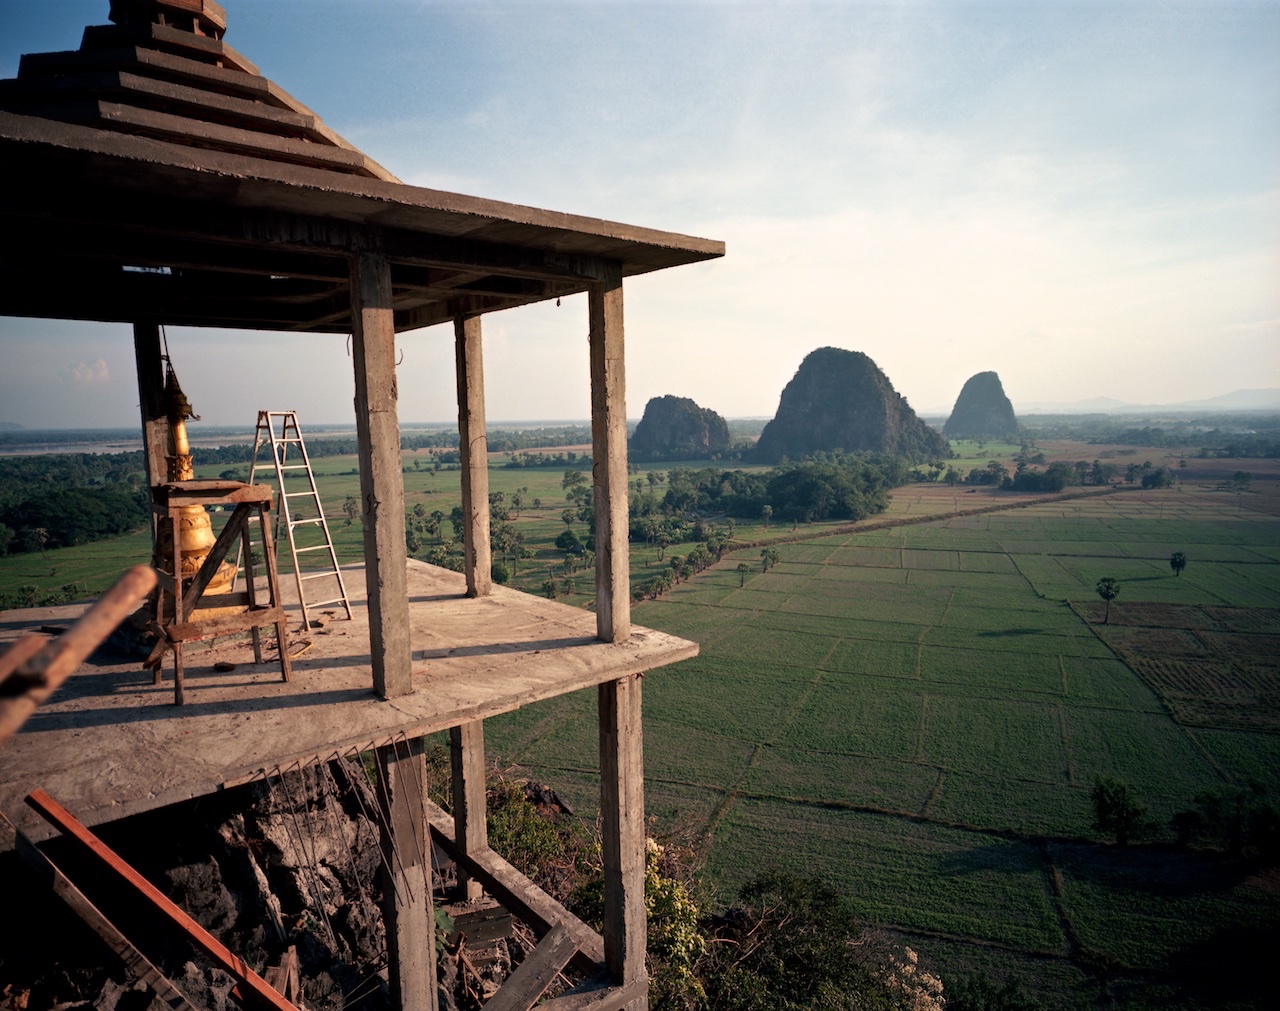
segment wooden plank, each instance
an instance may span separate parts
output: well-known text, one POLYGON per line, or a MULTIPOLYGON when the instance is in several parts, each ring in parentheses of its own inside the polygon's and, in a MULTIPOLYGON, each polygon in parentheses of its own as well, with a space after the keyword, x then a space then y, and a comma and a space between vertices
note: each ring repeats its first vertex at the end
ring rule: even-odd
POLYGON ((580 971, 592 974, 600 972, 604 958, 604 943, 600 935, 587 924, 571 914, 531 880, 490 848, 467 853, 458 846, 453 836, 453 821, 450 815, 428 800, 427 812, 433 838, 449 856, 461 865, 510 911, 540 934, 547 933, 555 923, 563 923, 578 944, 578 953, 571 959, 580 971))
POLYGON ((133 944, 62 872, 29 838, 14 826, 1 811, 0 816, 13 834, 16 852, 38 877, 117 955, 132 974, 150 988, 156 997, 177 1011, 197 1011, 167 977, 148 960, 133 944))
MULTIPOLYGON (((483 721, 473 721, 450 729, 453 813, 455 840, 464 853, 480 852, 488 847, 487 831, 485 761, 483 721)), ((465 899, 475 899, 481 896, 481 883, 471 879, 463 867, 459 864, 459 885, 465 899)))
POLYGON ((417 1011, 436 1011, 438 1004, 430 857, 426 812, 427 788, 423 740, 419 738, 402 745, 394 744, 377 750, 379 803, 382 810, 383 902, 392 1006, 417 1011))
POLYGON ((557 923, 541 940, 535 948, 511 974, 498 991, 484 1006, 489 1011, 530 1011, 563 969, 577 950, 576 943, 563 923, 557 923))
POLYGON ((647 979, 620 986, 612 985, 606 975, 593 981, 574 992, 568 993, 549 999, 538 1007, 547 1011, 638 1011, 646 1005, 633 1003, 647 998, 647 979))
POLYGON ((626 984, 645 978, 646 913, 645 900, 645 836, 641 709, 642 674, 600 684, 598 692, 600 754, 602 859, 604 870, 604 911, 603 936, 607 968, 616 982, 626 984))
POLYGON ((608 282, 591 284, 589 291, 591 392, 596 570, 596 610, 598 636, 606 642, 621 642, 630 635, 630 611, 627 443, 625 395, 622 283, 620 272, 608 282))
POLYGON ((296 1007, 271 987, 240 958, 236 956, 170 900, 42 790, 36 790, 27 796, 26 802, 30 806, 106 869, 129 885, 149 904, 212 959, 218 966, 238 980, 261 1004, 279 1011, 299 1011, 296 1007))
POLYGON ((240 614, 198 621, 171 623, 166 629, 167 637, 174 643, 197 641, 217 636, 246 631, 277 623, 285 619, 283 609, 279 607, 262 607, 248 610, 240 614))
POLYGON ((455 318, 455 355, 462 477, 462 506, 465 518, 464 533, 465 570, 468 597, 487 596, 491 590, 491 560, 488 465, 481 329, 480 318, 455 318))
POLYGON ((114 48, 135 42, 149 40, 162 43, 169 48, 187 49, 197 54, 196 58, 215 59, 218 65, 254 75, 260 74, 258 67, 222 41, 170 26, 151 23, 126 25, 102 25, 86 27, 82 39, 82 49, 114 48))
POLYGON ((352 355, 355 369, 356 414, 363 510, 363 526, 374 690, 386 698, 412 693, 407 582, 404 491, 397 410, 398 391, 395 370, 395 336, 389 263, 383 256, 363 252, 351 259, 351 294, 354 327, 352 355))

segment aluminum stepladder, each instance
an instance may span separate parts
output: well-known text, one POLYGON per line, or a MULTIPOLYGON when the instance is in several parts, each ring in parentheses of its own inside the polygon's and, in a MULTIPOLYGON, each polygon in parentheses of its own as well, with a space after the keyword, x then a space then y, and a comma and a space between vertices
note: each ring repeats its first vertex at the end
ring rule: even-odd
POLYGON ((259 461, 261 447, 270 447, 277 498, 274 532, 276 543, 280 544, 281 526, 285 531, 302 613, 302 627, 304 631, 312 627, 308 610, 341 603, 349 620, 352 615, 351 607, 295 411, 271 411, 259 410, 250 474, 250 484, 255 483, 259 468, 266 469, 268 464, 259 461), (321 592, 331 594, 324 599, 309 601, 305 585, 316 580, 329 580, 321 592))

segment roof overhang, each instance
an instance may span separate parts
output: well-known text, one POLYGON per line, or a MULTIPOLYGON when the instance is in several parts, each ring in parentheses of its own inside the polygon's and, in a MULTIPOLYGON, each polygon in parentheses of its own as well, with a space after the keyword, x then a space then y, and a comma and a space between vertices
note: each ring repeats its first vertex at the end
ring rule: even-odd
POLYGON ((380 251, 390 262, 398 331, 582 292, 593 282, 720 257, 725 245, 717 241, 512 204, 29 116, 0 111, 0 225, 6 238, 0 315, 326 332, 350 332, 349 262, 357 252, 380 251))

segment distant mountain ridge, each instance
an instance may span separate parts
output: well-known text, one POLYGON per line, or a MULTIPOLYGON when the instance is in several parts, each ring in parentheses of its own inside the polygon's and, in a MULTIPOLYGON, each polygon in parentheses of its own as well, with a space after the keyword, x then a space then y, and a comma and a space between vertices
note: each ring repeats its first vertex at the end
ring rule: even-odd
POLYGON ((1059 414, 1092 413, 1139 413, 1155 411, 1194 411, 1198 410, 1237 411, 1280 411, 1280 387, 1238 390, 1206 399, 1158 404, 1137 404, 1106 397, 1099 397, 1067 402, 1018 402, 1015 409, 1022 414, 1044 413, 1059 414))
POLYGON ((782 393, 776 417, 765 426, 756 445, 757 458, 774 463, 783 456, 798 458, 820 451, 863 451, 903 456, 915 462, 951 456, 950 445, 941 433, 924 424, 874 361, 863 353, 828 347, 810 352, 782 393))

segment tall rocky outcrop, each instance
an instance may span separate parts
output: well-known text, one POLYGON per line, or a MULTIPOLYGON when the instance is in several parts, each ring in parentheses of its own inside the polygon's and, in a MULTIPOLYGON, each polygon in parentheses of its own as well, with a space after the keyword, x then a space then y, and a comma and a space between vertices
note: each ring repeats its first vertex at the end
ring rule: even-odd
POLYGON ((1017 436, 1018 424, 1011 402, 1005 393, 997 373, 993 371, 977 373, 967 380, 943 429, 945 437, 957 439, 1004 438, 1017 436))
POLYGON ((871 358, 863 353, 828 347, 810 352, 782 393, 776 417, 766 425, 757 444, 757 457, 773 463, 785 455, 796 459, 817 451, 865 451, 904 456, 914 462, 951 456, 949 445, 941 434, 923 423, 871 358))
POLYGON ((723 417, 711 409, 703 408, 691 399, 672 396, 663 396, 649 400, 642 418, 630 440, 629 454, 636 459, 663 459, 708 458, 715 454, 727 452, 730 446, 728 427, 723 417))

